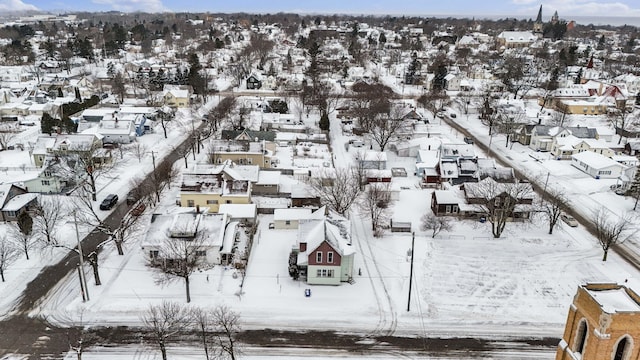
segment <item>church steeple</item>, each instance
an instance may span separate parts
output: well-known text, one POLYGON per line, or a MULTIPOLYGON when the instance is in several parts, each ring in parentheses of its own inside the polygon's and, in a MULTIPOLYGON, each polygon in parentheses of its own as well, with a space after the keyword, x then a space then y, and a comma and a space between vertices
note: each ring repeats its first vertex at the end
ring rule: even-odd
POLYGON ((538 12, 537 17, 533 25, 533 32, 536 33, 542 33, 543 31, 542 12, 542 6, 541 4, 538 12))
POLYGON ((542 5, 540 5, 540 6, 537 17, 535 22, 538 23, 542 23, 542 5))

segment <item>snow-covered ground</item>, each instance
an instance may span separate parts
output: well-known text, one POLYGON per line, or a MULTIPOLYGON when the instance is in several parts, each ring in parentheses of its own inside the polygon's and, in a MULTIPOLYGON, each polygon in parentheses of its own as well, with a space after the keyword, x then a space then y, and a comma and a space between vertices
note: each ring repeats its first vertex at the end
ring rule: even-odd
MULTIPOLYGON (((502 238, 493 240, 489 225, 467 220, 456 221, 453 231, 440 234, 433 239, 419 228, 419 217, 429 211, 431 190, 417 188, 418 180, 413 174, 413 160, 389 155, 388 167, 405 167, 409 176, 401 180, 405 186, 393 208, 393 219, 412 222, 415 236, 413 285, 408 303, 411 234, 386 233, 384 237, 373 238, 368 220, 358 216, 357 209, 351 212, 352 232, 357 253, 355 267, 359 270, 354 283, 335 287, 307 285, 288 276, 287 263, 289 252, 296 239, 296 231, 267 229, 271 215, 260 215, 258 239, 254 243, 245 278, 236 270, 219 266, 196 273, 191 280, 192 305, 206 307, 224 304, 241 314, 244 329, 270 328, 331 330, 369 334, 390 334, 424 336, 503 338, 528 336, 561 337, 568 309, 577 287, 587 282, 619 282, 638 287, 640 279, 637 271, 612 252, 607 262, 601 262, 602 251, 593 237, 581 227, 562 226, 549 235, 544 220, 537 218, 530 224, 509 224, 502 238), (311 297, 305 297, 304 289, 311 289, 311 297)), ((184 286, 181 281, 159 285, 153 271, 146 266, 139 238, 125 244, 125 256, 118 256, 113 248, 104 252, 100 269, 103 286, 94 286, 89 275, 91 301, 82 303, 76 274, 70 274, 33 313, 63 324, 77 322, 81 314, 85 325, 140 325, 140 315, 148 306, 166 299, 185 303, 184 286)), ((571 194, 573 205, 585 210, 603 204, 614 213, 629 211, 633 203, 608 191, 610 180, 593 180, 565 162, 541 158, 539 162, 532 158, 529 149, 515 144, 512 150, 505 148, 503 136, 492 138, 492 153, 500 153, 514 164, 543 179, 550 173, 548 187, 562 186, 571 194)), ((334 165, 349 166, 356 153, 355 149, 344 148, 349 138, 341 134, 339 122, 333 119, 331 135, 334 165)), ((486 129, 473 117, 459 116, 457 120, 487 143, 486 129)), ((432 124, 433 131, 447 138, 462 140, 462 135, 444 125, 432 124)), ((102 187, 103 194, 122 191, 126 178, 102 187)), ((177 189, 164 196, 161 212, 171 211, 177 189)), ((292 159, 292 147, 281 149, 283 158, 292 159)), ((317 160, 328 161, 323 150, 317 160)))

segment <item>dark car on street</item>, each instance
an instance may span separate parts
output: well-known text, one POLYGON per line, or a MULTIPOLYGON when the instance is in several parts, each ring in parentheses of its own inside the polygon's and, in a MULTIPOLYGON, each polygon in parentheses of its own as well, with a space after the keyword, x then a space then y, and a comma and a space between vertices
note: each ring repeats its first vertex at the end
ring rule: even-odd
POLYGON ((111 209, 117 204, 118 200, 118 196, 115 194, 109 194, 104 199, 100 205, 100 210, 109 210, 111 209))

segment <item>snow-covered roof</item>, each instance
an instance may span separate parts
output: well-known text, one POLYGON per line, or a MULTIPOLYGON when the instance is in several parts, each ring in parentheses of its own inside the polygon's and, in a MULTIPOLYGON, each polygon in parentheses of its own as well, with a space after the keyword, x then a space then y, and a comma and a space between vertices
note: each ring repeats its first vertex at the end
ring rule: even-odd
POLYGON ((461 200, 457 193, 453 191, 449 190, 435 190, 434 195, 438 204, 457 204, 461 202, 460 200, 461 200))
POLYGON ((255 218, 257 211, 257 204, 228 204, 220 204, 218 213, 223 213, 229 215, 229 217, 237 219, 238 218, 243 218, 247 219, 251 218, 255 218))
POLYGON ((312 215, 312 210, 307 208, 290 208, 286 209, 275 209, 273 218, 275 221, 292 220, 298 220, 307 219, 312 215))
POLYGON ((586 151, 571 155, 574 160, 582 162, 586 164, 590 167, 596 169, 609 168, 607 167, 616 166, 623 167, 625 166, 617 162, 612 159, 601 154, 590 151, 586 151))
POLYGON ((626 290, 622 288, 603 290, 591 290, 587 288, 588 293, 597 303, 601 305, 603 311, 607 313, 626 312, 636 312, 640 311, 640 304, 630 297, 626 290))
POLYGON ((256 185, 278 185, 280 181, 281 172, 279 171, 259 171, 258 178, 256 185))
POLYGON ((32 201, 37 198, 37 194, 33 193, 28 193, 24 194, 17 195, 8 201, 1 211, 17 211, 19 210, 32 201))

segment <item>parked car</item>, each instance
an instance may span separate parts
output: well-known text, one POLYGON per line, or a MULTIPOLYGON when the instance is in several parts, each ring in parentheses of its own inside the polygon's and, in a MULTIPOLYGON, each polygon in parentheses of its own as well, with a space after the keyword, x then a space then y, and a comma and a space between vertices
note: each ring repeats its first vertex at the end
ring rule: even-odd
POLYGON ((110 194, 105 197, 100 205, 100 210, 109 210, 115 206, 117 204, 118 200, 118 196, 115 194, 110 194))
POLYGON ((561 218, 561 220, 571 227, 577 227, 578 225, 578 223, 576 219, 571 216, 566 214, 562 214, 560 218, 561 218))
POLYGON ((134 216, 138 216, 142 215, 145 209, 146 209, 146 205, 142 202, 140 202, 131 210, 131 214, 134 216))
POLYGON ((273 223, 269 223, 268 228, 271 229, 275 229, 275 224, 273 223))
POLYGON ((456 118, 458 116, 454 113, 450 113, 450 117, 452 118, 456 118))
POLYGON ((474 142, 472 138, 468 137, 464 137, 464 142, 468 144, 474 144, 474 142))

